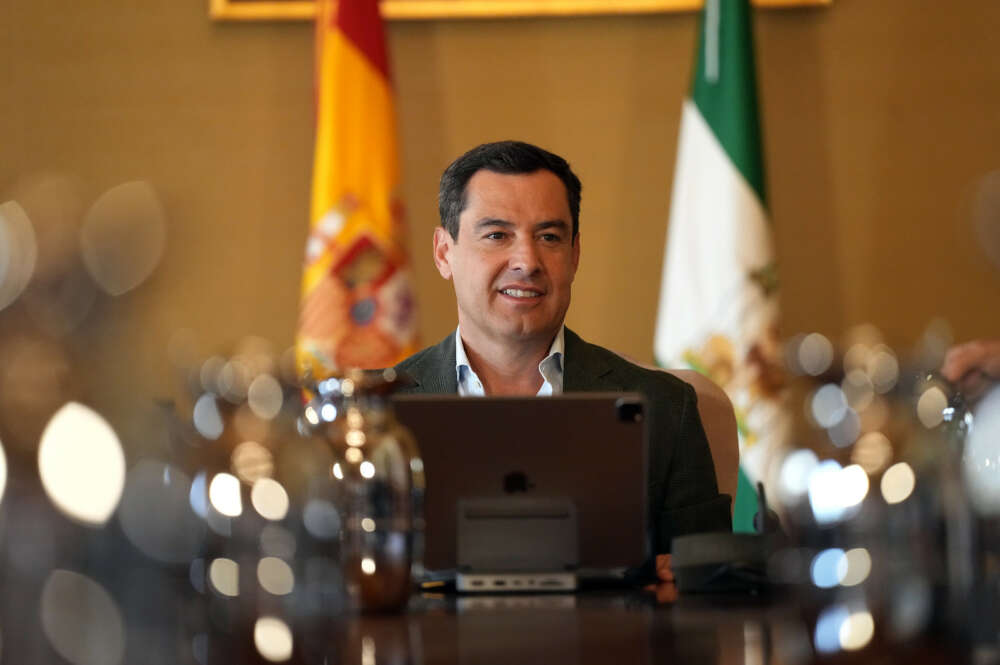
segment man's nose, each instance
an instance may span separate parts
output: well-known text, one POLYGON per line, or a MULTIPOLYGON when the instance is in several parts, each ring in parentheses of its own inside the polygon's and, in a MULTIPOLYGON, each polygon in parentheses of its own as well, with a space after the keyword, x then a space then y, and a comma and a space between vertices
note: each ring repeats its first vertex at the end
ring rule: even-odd
POLYGON ((538 271, 541 265, 537 247, 532 239, 519 239, 513 246, 510 258, 510 268, 528 274, 532 274, 538 271))

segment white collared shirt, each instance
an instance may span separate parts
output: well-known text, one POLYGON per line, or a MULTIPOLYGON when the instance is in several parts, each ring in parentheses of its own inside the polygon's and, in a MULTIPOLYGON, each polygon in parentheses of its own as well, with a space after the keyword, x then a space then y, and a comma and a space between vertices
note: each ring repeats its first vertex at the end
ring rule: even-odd
MULTIPOLYGON (((551 345, 548 353, 538 365, 538 370, 544 382, 538 391, 537 396, 549 396, 562 393, 563 388, 564 326, 561 326, 551 345)), ((455 363, 459 396, 485 396, 484 388, 479 378, 470 365, 458 327, 455 334, 456 344, 455 363)))

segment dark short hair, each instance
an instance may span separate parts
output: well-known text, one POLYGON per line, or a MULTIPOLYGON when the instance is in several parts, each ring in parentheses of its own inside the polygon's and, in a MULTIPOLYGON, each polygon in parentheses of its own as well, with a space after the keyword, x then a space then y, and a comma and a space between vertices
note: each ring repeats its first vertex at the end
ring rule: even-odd
POLYGON ((555 154, 528 143, 509 140, 483 144, 471 149, 451 163, 443 173, 440 182, 438 202, 441 224, 454 239, 458 240, 460 216, 466 205, 466 190, 468 182, 477 171, 485 170, 503 174, 525 174, 547 169, 558 177, 566 188, 568 204, 572 219, 572 238, 576 238, 579 225, 579 212, 582 186, 578 177, 574 174, 566 160, 555 154))

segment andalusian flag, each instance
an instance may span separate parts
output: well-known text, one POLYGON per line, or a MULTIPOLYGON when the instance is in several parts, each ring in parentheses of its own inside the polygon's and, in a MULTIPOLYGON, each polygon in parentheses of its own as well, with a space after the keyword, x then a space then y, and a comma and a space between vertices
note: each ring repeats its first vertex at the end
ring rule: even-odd
POLYGON ((693 368, 709 376, 727 391, 735 406, 740 433, 741 470, 734 510, 734 531, 750 531, 756 507, 755 482, 764 479, 768 450, 783 439, 787 425, 779 400, 782 386, 777 329, 776 274, 766 208, 749 0, 706 0, 700 23, 696 64, 689 98, 683 104, 678 151, 655 340, 655 355, 661 366, 693 368))
POLYGON ((386 367, 417 350, 414 301, 405 238, 404 210, 399 195, 399 172, 394 105, 384 36, 377 0, 319 0, 317 22, 316 108, 317 114, 310 232, 306 246, 297 352, 300 371, 310 370, 316 378, 351 367, 386 367))

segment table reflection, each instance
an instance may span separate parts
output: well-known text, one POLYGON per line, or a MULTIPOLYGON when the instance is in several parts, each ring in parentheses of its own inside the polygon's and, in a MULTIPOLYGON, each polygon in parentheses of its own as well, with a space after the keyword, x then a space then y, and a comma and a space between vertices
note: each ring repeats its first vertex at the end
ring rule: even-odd
MULTIPOLYGON (((794 622, 787 610, 768 601, 742 599, 734 605, 684 601, 668 604, 658 603, 656 593, 634 591, 531 596, 452 596, 427 594, 413 599, 408 612, 402 615, 361 615, 352 620, 343 635, 342 662, 359 664, 448 663, 661 663, 665 662, 754 664, 807 662, 809 653, 807 640, 790 659, 775 660, 771 644, 772 624, 794 622)), ((785 628, 782 635, 795 635, 795 631, 785 628)))

